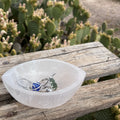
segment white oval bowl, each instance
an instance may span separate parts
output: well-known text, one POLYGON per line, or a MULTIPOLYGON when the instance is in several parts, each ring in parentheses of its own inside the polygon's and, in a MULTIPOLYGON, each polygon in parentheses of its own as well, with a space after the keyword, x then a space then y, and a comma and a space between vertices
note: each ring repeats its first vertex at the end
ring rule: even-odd
POLYGON ((72 97, 82 84, 84 80, 86 73, 81 69, 71 64, 61 61, 54 59, 38 59, 40 60, 35 60, 23 63, 15 66, 2 75, 2 80, 5 86, 8 91, 16 100, 25 105, 37 108, 51 108, 59 106, 63 104, 69 100, 72 97), (56 73, 56 76, 55 74, 54 78, 58 86, 57 90, 52 92, 44 92, 30 91, 25 89, 18 85, 16 81, 20 79, 21 78, 26 78, 31 81, 33 82, 37 80, 38 81, 41 75, 50 75, 54 73, 56 73))

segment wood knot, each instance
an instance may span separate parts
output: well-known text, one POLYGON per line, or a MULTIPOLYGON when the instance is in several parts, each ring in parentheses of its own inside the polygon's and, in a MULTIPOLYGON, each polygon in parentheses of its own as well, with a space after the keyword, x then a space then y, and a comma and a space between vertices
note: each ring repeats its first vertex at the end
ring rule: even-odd
POLYGON ((66 52, 65 48, 64 50, 63 48, 62 52, 66 52))
POLYGON ((110 57, 107 57, 106 61, 107 63, 110 59, 110 57))
POLYGON ((6 61, 1 64, 6 65, 10 63, 9 61, 6 61))
POLYGON ((11 111, 7 113, 6 117, 11 117, 17 115, 17 111, 11 111))

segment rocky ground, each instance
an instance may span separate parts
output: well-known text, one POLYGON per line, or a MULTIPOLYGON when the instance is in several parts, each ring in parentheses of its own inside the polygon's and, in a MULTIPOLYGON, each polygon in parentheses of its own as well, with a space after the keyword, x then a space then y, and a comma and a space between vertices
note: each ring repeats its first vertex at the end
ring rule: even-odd
MULTIPOLYGON (((81 4, 87 9, 88 9, 91 14, 91 16, 89 20, 92 24, 96 24, 95 23, 99 25, 101 25, 105 20, 107 23, 109 28, 118 28, 120 29, 120 0, 80 0, 81 4)), ((120 38, 120 30, 119 31, 115 33, 115 36, 120 38)))

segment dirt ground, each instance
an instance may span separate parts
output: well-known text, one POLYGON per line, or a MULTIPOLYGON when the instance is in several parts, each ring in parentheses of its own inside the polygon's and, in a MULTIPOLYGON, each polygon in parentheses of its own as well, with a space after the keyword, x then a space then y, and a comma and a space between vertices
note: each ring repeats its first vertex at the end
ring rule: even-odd
MULTIPOLYGON (((80 0, 81 4, 87 9, 88 9, 91 14, 91 16, 89 20, 92 24, 93 24, 97 23, 95 24, 100 25, 105 21, 107 22, 109 28, 118 28, 120 29, 120 0, 80 0)), ((120 30, 119 31, 115 33, 115 36, 120 38, 120 30)))

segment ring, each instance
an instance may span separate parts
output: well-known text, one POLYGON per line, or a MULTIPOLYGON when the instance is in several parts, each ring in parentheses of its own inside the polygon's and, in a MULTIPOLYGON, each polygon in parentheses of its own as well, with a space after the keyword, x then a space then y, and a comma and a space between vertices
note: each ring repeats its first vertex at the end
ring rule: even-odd
POLYGON ((51 92, 56 90, 57 88, 57 84, 54 79, 53 77, 54 77, 56 73, 55 73, 50 76, 40 80, 41 81, 36 82, 32 82, 25 78, 19 78, 21 79, 17 80, 17 84, 23 88, 27 90, 35 91, 44 92, 51 92))

